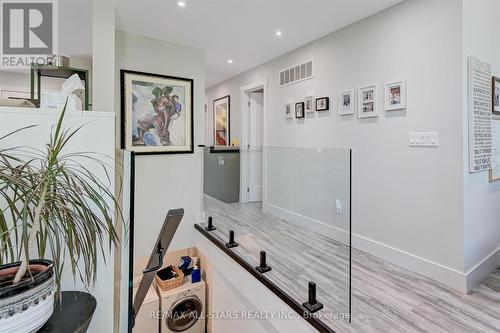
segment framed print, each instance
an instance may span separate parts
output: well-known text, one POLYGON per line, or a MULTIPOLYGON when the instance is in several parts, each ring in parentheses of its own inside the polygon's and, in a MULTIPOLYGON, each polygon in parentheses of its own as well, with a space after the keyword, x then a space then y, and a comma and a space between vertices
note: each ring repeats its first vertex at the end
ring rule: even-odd
POLYGON ((228 95, 213 101, 214 123, 214 146, 230 146, 230 96, 228 95))
POLYGON ((312 96, 307 96, 305 99, 305 112, 308 113, 314 112, 314 104, 313 106, 314 101, 314 97, 312 96))
POLYGON ((329 109, 329 97, 322 97, 316 99, 316 111, 328 111, 329 109))
POLYGON ((358 118, 363 118, 376 117, 378 116, 377 101, 377 96, 378 92, 377 89, 377 85, 372 85, 360 88, 358 94, 358 118))
POLYGON ((407 108, 406 101, 406 81, 399 81, 388 83, 386 83, 385 88, 385 110, 388 111, 398 110, 402 110, 407 108))
POLYGON ((355 107, 356 102, 355 95, 355 90, 354 89, 350 90, 344 91, 340 93, 338 98, 339 110, 339 114, 342 116, 347 115, 351 115, 355 113, 355 107))
POLYGON ((284 107, 285 115, 285 119, 293 119, 292 106, 292 104, 290 103, 286 103, 284 107))
POLYGON ((500 78, 496 77, 493 77, 492 86, 492 98, 493 96, 492 104, 492 111, 493 115, 497 115, 500 116, 500 78))
POLYGON ((121 84, 121 147, 126 150, 141 154, 193 153, 193 80, 184 78, 133 71, 120 70, 121 84))
POLYGON ((299 102, 295 104, 295 117, 298 118, 304 118, 305 113, 304 112, 305 103, 303 102, 299 102))

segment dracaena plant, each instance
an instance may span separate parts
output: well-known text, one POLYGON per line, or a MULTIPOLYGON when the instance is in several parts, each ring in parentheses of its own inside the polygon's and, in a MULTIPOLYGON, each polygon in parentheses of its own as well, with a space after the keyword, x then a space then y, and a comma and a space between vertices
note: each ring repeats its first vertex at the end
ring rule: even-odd
MULTIPOLYGON (((106 157, 91 153, 70 153, 64 149, 81 127, 70 129, 62 128, 66 106, 51 131, 48 142, 42 150, 26 147, 17 147, 0 150, 0 264, 21 261, 20 267, 13 281, 14 285, 23 279, 29 271, 29 259, 45 258, 48 253, 53 262, 56 287, 60 291, 61 277, 64 265, 69 263, 74 279, 77 275, 88 286, 93 286, 96 280, 98 257, 102 255, 104 259, 118 238, 113 224, 113 216, 118 209, 117 202, 110 188, 110 167, 105 161, 106 157), (96 166, 104 171, 105 177, 98 178, 95 174, 96 166)), ((31 130, 27 127, 0 137, 0 141, 31 130)))

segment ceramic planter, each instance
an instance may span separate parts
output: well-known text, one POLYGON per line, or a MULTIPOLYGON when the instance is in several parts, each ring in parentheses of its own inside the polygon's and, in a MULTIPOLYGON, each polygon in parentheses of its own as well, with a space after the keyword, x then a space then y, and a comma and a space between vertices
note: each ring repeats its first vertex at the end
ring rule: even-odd
MULTIPOLYGON (((30 271, 32 271, 33 279, 27 279, 15 285, 10 282, 0 282, 0 333, 29 333, 38 331, 52 315, 54 308, 54 278, 52 261, 48 260, 30 260, 30 271)), ((18 262, 0 266, 0 277, 15 274, 21 262, 18 262)))

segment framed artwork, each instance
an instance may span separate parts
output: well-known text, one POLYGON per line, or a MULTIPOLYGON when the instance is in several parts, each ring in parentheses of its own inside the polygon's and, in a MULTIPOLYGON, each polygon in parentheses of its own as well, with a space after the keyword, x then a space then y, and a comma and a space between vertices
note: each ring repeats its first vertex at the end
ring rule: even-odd
POLYGON ((228 95, 213 101, 214 123, 214 146, 230 146, 230 96, 228 95))
POLYGON ((305 111, 306 113, 310 113, 314 112, 314 104, 313 106, 314 101, 314 97, 312 96, 307 96, 305 99, 305 111))
POLYGON ((285 119, 293 119, 292 106, 292 104, 290 103, 286 103, 284 107, 285 115, 285 119))
POLYGON ((492 111, 493 115, 497 115, 500 116, 500 78, 498 77, 493 77, 492 84, 492 99, 493 97, 492 104, 492 111))
POLYGON ((398 110, 402 110, 407 108, 406 97, 406 81, 402 80, 403 81, 399 81, 388 83, 386 83, 385 88, 385 110, 388 111, 398 110))
POLYGON ((371 85, 364 87, 360 88, 358 94, 358 118, 378 117, 377 101, 377 97, 378 93, 377 85, 373 84, 375 85, 371 85))
POLYGON ((304 112, 305 103, 303 102, 299 102, 295 104, 295 117, 298 118, 304 118, 305 113, 304 112))
POLYGON ((316 111, 328 111, 329 109, 329 97, 322 97, 316 99, 316 111))
POLYGON ((125 70, 120 70, 121 86, 121 148, 138 154, 166 154, 193 153, 193 83, 192 79, 125 70))
POLYGON ((339 110, 339 114, 342 116, 347 115, 351 115, 355 113, 355 106, 356 102, 355 95, 355 90, 354 89, 350 90, 344 91, 340 93, 338 98, 339 110))

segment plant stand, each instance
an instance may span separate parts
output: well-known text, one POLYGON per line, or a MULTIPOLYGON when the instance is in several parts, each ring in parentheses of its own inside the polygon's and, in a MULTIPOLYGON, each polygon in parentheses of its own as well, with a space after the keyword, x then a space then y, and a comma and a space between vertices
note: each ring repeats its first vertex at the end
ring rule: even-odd
POLYGON ((85 333, 87 330, 92 319, 97 303, 95 298, 88 293, 76 291, 63 291, 61 296, 62 308, 58 302, 55 305, 53 314, 47 322, 37 333, 53 333, 57 332, 74 333, 85 333))

